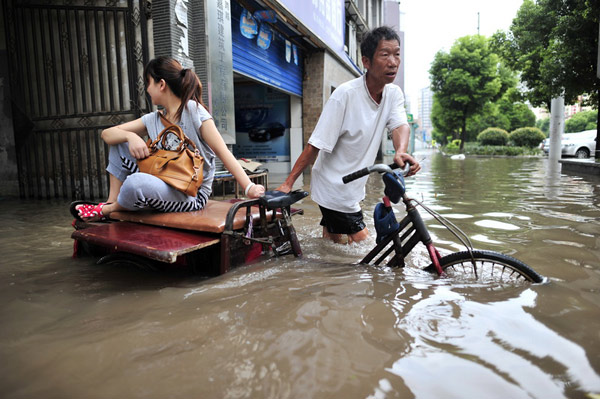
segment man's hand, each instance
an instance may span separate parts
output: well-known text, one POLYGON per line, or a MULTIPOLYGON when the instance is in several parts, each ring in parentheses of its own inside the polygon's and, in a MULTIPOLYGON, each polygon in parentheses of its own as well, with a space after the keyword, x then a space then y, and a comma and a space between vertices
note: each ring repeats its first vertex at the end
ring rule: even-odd
POLYGON ((144 159, 150 155, 149 149, 145 141, 138 135, 134 133, 130 133, 127 138, 127 141, 129 145, 129 150, 132 156, 137 159, 144 159))
POLYGON ((314 163, 317 158, 318 154, 320 150, 311 144, 307 144, 298 159, 295 163, 290 174, 286 179, 283 184, 279 186, 276 190, 281 192, 288 193, 292 190, 294 183, 299 176, 304 170, 305 168, 314 163))
POLYGON ((407 153, 401 153, 397 152, 394 157, 394 161, 400 168, 404 167, 406 162, 410 163, 410 168, 408 172, 407 176, 411 176, 415 174, 421 170, 421 166, 416 160, 416 159, 407 153))
POLYGON ((288 184, 285 181, 284 183, 280 185, 280 186, 276 188, 276 191, 284 192, 285 193, 289 193, 292 189, 292 187, 288 184))

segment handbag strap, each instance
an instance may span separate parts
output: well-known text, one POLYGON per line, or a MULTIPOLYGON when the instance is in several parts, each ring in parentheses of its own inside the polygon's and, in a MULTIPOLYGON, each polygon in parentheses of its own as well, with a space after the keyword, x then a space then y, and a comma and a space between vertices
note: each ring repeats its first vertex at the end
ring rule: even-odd
POLYGON ((152 143, 148 145, 151 149, 155 147, 159 141, 165 149, 167 134, 170 133, 175 134, 178 138, 180 142, 179 145, 175 151, 177 152, 181 152, 185 145, 190 145, 195 152, 197 148, 194 142, 187 137, 180 126, 171 122, 158 110, 158 113, 165 127, 158 135, 156 139, 152 143))

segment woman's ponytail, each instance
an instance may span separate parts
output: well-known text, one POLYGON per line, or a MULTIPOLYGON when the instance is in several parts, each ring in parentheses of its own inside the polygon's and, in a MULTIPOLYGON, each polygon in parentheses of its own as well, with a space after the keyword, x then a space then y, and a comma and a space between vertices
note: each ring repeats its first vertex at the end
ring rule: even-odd
POLYGON ((202 98, 202 85, 198 77, 195 72, 188 68, 183 68, 180 72, 180 81, 181 95, 179 96, 181 99, 181 104, 175 116, 179 119, 183 111, 189 100, 193 100, 205 107, 202 98))

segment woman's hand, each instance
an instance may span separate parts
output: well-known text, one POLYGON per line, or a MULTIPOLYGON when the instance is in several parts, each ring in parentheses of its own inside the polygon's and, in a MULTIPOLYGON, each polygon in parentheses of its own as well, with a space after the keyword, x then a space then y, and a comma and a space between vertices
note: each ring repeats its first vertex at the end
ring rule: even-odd
POLYGON ((144 159, 150 155, 149 149, 146 143, 138 134, 132 133, 127 136, 127 141, 129 145, 129 150, 132 156, 137 159, 144 159))
POLYGON ((265 188, 263 185, 255 184, 248 190, 247 196, 252 199, 262 197, 265 193, 265 188))

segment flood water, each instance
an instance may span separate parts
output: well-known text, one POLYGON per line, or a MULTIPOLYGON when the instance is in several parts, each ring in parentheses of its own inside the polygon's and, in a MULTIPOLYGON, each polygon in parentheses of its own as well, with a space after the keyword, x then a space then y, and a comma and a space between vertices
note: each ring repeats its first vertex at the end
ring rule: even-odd
MULTIPOLYGON (((322 241, 318 207, 308 198, 301 202, 306 214, 295 219, 305 258, 284 257, 242 267, 220 277, 210 278, 95 264, 93 258, 72 259, 71 219, 65 201, 0 201, 2 266, 0 270, 0 358, 4 364, 0 379, 2 398, 420 398, 597 398, 600 393, 600 179, 547 172, 547 160, 538 158, 453 160, 427 152, 420 175, 407 180, 407 192, 448 218, 468 235, 476 248, 499 251, 520 259, 550 279, 547 284, 518 286, 475 284, 437 278, 418 269, 428 264, 424 248, 416 247, 404 269, 359 266, 355 264, 374 242, 345 246, 322 241)), ((462 248, 436 220, 422 213, 442 253, 462 248)), ((368 225, 373 232, 372 211, 382 192, 382 182, 374 176, 368 182, 368 195, 363 205, 368 225)))

